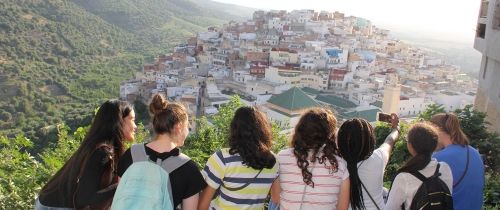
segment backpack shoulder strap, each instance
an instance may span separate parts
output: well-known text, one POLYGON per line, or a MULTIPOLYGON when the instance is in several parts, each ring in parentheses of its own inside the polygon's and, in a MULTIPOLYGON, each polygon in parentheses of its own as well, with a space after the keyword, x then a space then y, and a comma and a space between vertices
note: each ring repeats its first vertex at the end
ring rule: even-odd
POLYGON ((191 160, 188 156, 182 153, 181 153, 177 156, 172 156, 168 158, 161 162, 161 167, 165 169, 168 173, 170 173, 174 171, 191 160))
POLYGON ((433 175, 429 177, 425 177, 424 175, 417 171, 413 171, 409 173, 411 174, 423 182, 427 181, 430 178, 434 177, 438 177, 442 174, 439 173, 440 164, 438 163, 436 167, 435 171, 433 175))
POLYGON ((433 177, 438 177, 442 174, 439 172, 440 165, 438 161, 434 174, 433 173, 433 177))
POLYGON ((428 178, 421 174, 420 172, 416 171, 413 171, 409 172, 409 173, 417 178, 423 182, 425 182, 428 178))
POLYGON ((147 161, 149 158, 147 154, 146 155, 145 145, 143 144, 134 144, 131 146, 131 150, 132 162, 134 162, 147 161))
POLYGON ((456 183, 453 184, 453 188, 454 188, 459 185, 465 176, 468 170, 469 162, 469 146, 467 145, 466 147, 467 157, 465 169, 463 173, 456 183))

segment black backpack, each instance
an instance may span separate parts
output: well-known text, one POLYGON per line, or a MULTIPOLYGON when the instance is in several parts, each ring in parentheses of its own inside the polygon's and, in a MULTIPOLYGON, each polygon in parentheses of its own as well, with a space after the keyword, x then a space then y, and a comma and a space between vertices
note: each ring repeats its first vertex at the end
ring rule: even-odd
POLYGON ((409 173, 416 177, 423 182, 422 183, 412 200, 410 210, 441 210, 448 209, 453 210, 453 200, 448 187, 439 177, 441 174, 439 171, 440 166, 438 162, 438 164, 434 174, 428 178, 423 175, 417 171, 409 173))

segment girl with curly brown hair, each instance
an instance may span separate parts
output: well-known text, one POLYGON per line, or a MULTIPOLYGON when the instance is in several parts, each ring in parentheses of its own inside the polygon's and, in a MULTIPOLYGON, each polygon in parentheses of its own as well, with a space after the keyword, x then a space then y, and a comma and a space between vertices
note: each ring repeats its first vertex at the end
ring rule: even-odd
POLYGON ((242 107, 235 111, 235 115, 230 125, 229 148, 222 149, 214 153, 208 160, 206 166, 202 172, 208 185, 202 193, 200 199, 198 209, 239 209, 263 209, 265 201, 269 192, 271 185, 278 175, 278 166, 275 155, 271 152, 271 127, 264 114, 252 107, 242 107))
POLYGON ((336 127, 337 123, 336 119, 331 111, 323 108, 314 108, 307 111, 303 114, 295 128, 291 144, 291 148, 280 151, 278 155, 278 161, 280 165, 279 171, 280 177, 273 185, 272 194, 272 199, 274 203, 279 203, 281 209, 347 209, 349 204, 350 184, 346 161, 338 156, 338 151, 335 140, 336 138, 336 127))

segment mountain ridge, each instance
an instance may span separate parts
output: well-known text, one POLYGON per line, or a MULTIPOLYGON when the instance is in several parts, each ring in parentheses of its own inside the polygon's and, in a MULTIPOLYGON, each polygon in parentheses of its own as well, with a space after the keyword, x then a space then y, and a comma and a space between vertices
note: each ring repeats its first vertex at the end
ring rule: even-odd
POLYGON ((19 133, 38 141, 36 150, 46 146, 51 139, 56 139, 57 131, 53 125, 65 123, 74 128, 89 123, 94 109, 104 100, 118 97, 120 82, 138 72, 144 63, 152 60, 158 53, 166 53, 175 45, 184 41, 186 37, 191 36, 209 26, 222 24, 236 18, 244 19, 217 9, 218 3, 202 0, 152 0, 148 1, 124 0, 7 0, 0 2, 0 47, 4 50, 0 52, 0 120, 0 136, 13 136, 19 133), (211 9, 198 5, 198 3, 212 4, 211 9), (124 17, 127 21, 119 22, 124 17))

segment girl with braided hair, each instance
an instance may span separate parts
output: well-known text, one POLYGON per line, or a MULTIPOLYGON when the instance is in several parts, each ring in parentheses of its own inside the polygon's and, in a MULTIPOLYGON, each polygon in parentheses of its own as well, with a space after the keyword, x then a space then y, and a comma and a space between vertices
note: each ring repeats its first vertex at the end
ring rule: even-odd
POLYGON ((337 141, 341 155, 347 162, 347 167, 349 171, 351 188, 350 189, 350 206, 352 210, 363 209, 379 210, 384 208, 384 200, 383 177, 384 171, 389 159, 391 151, 399 134, 398 125, 400 120, 396 114, 391 114, 391 125, 393 129, 391 133, 386 138, 383 144, 375 150, 375 142, 374 129, 366 120, 358 118, 350 119, 343 123, 338 132, 338 137, 337 141))

